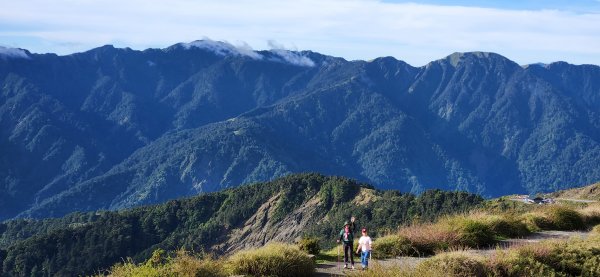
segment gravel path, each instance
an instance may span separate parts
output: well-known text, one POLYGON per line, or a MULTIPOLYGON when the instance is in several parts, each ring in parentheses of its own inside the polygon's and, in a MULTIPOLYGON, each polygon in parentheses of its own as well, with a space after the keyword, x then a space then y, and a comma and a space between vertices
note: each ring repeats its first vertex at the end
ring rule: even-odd
MULTIPOLYGON (((499 243, 497 247, 485 249, 472 249, 466 251, 479 255, 488 257, 494 254, 499 249, 504 249, 515 246, 532 243, 538 243, 547 240, 560 239, 579 238, 586 239, 590 232, 564 231, 541 231, 533 234, 525 238, 504 240, 499 243)), ((339 263, 333 262, 326 262, 317 265, 315 276, 344 276, 353 271, 350 269, 343 269, 343 262, 339 263)), ((380 260, 376 261, 384 266, 397 266, 414 268, 421 262, 429 258, 409 257, 396 257, 398 258, 380 260)), ((355 267, 360 269, 360 259, 355 259, 355 267)))

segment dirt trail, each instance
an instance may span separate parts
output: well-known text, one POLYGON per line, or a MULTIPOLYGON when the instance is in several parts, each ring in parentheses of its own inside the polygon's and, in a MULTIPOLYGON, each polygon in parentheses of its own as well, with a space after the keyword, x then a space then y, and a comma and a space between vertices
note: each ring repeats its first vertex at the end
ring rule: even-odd
MULTIPOLYGON (((590 232, 564 231, 541 231, 543 232, 538 232, 524 238, 516 239, 510 239, 504 240, 498 243, 497 247, 485 249, 472 249, 467 251, 475 254, 487 257, 491 256, 499 249, 505 249, 510 247, 532 243, 538 243, 547 240, 564 239, 577 238, 586 239, 590 232)), ((329 262, 325 262, 325 263, 317 265, 315 276, 344 276, 353 271, 349 269, 343 269, 343 263, 329 262)), ((423 261, 429 258, 409 257, 398 257, 396 258, 380 260, 375 261, 384 266, 396 266, 413 268, 423 261)), ((358 270, 360 267, 360 259, 356 260, 355 266, 358 270)))

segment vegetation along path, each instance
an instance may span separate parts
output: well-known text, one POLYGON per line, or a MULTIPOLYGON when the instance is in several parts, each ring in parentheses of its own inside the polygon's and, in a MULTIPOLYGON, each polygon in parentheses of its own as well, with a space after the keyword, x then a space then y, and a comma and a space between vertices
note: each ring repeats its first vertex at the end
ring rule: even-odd
MULTIPOLYGON (((532 243, 538 243, 549 240, 565 240, 573 238, 586 239, 590 233, 589 231, 564 231, 551 230, 547 231, 542 231, 533 233, 525 237, 521 238, 506 239, 501 241, 493 247, 482 249, 470 249, 464 251, 484 257, 490 257, 499 250, 532 243)), ((343 269, 343 260, 340 259, 340 262, 330 261, 324 261, 319 263, 316 268, 316 272, 315 276, 344 276, 352 273, 360 269, 360 260, 355 264, 356 270, 348 269, 343 269)), ((420 263, 432 257, 416 257, 400 256, 400 257, 377 260, 373 260, 374 265, 376 263, 384 267, 392 267, 414 268, 420 263)))

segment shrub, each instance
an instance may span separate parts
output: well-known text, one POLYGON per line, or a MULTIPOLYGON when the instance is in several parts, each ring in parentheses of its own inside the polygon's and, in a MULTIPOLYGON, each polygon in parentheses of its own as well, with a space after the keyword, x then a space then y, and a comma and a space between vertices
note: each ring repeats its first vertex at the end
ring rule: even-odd
POLYGON ((298 243, 298 245, 299 249, 309 254, 316 255, 318 255, 321 249, 319 244, 320 242, 319 238, 313 237, 303 237, 298 243))
POLYGON ((483 222, 479 220, 474 219, 463 216, 457 216, 446 219, 444 223, 447 224, 447 228, 453 232, 457 233, 460 239, 460 245, 464 246, 473 247, 477 247, 489 245, 495 243, 495 238, 494 234, 489 226, 483 222))
MULTIPOLYGON (((163 265, 154 265, 147 263, 137 265, 130 259, 121 264, 118 264, 112 267, 109 271, 110 272, 109 276, 118 277, 153 277, 170 276, 169 272, 167 267, 163 265)), ((97 276, 102 276, 101 274, 97 276)))
POLYGON ((592 233, 596 234, 600 234, 600 225, 596 225, 592 230, 592 233))
POLYGON ((536 232, 542 230, 548 230, 553 229, 555 228, 552 221, 544 214, 540 213, 526 213, 522 218, 522 222, 527 226, 528 230, 532 232, 536 232))
POLYGON ((412 250, 408 255, 425 256, 432 255, 437 252, 446 250, 454 246, 458 246, 460 243, 460 239, 459 234, 447 228, 443 228, 435 224, 423 224, 421 225, 417 225, 401 228, 399 231, 399 236, 407 238, 412 246, 412 250))
POLYGON ((578 212, 570 208, 562 206, 554 206, 549 209, 547 213, 550 220, 557 229, 562 230, 580 230, 585 229, 585 224, 582 215, 578 212))
POLYGON ((313 260, 295 246, 277 243, 271 243, 261 248, 250 250, 240 251, 229 258, 228 262, 234 274, 257 276, 312 276, 315 266, 313 260))
POLYGON ((199 259, 182 249, 178 251, 176 256, 168 264, 172 272, 175 276, 188 277, 221 277, 229 276, 225 267, 223 261, 216 260, 209 256, 199 259))
POLYGON ((377 250, 372 252, 377 259, 386 258, 401 256, 404 255, 414 255, 416 251, 413 248, 410 241, 406 238, 401 236, 395 235, 389 235, 376 239, 373 243, 373 248, 377 250))
POLYGON ((588 226, 593 226, 599 224, 600 224, 600 205, 596 204, 594 205, 590 205, 580 211, 583 214, 585 223, 588 226))
POLYGON ((522 246, 515 249, 510 250, 518 259, 534 260, 547 266, 557 273, 572 276, 580 276, 585 271, 584 266, 587 262, 593 270, 593 261, 587 261, 600 255, 600 246, 593 239, 583 240, 572 239, 568 241, 549 242, 531 245, 522 246))
POLYGON ((600 256, 595 256, 587 259, 583 265, 582 269, 581 276, 588 277, 596 276, 600 276, 600 256))
POLYGON ((439 254, 423 262, 417 266, 416 271, 424 272, 431 271, 443 272, 445 276, 486 276, 487 272, 486 268, 481 258, 462 252, 449 252, 447 253, 439 254))
POLYGON ((600 256, 600 244, 593 243, 593 240, 572 240, 565 242, 555 243, 552 251, 547 260, 543 261, 544 262, 552 267, 557 271, 559 271, 569 275, 577 276, 581 275, 584 270, 584 266, 586 263, 593 268, 593 259, 590 263, 588 260, 600 256))
POLYGON ((507 255, 494 256, 487 261, 486 265, 488 272, 488 276, 537 276, 541 277, 552 276, 556 276, 557 272, 547 265, 538 261, 534 257, 528 256, 518 255, 514 253, 511 253, 507 255))
MULTIPOLYGON (((165 257, 165 250, 158 249, 154 251, 152 257, 145 262, 137 265, 130 259, 123 263, 113 266, 109 271, 109 276, 120 277, 158 277, 167 276, 190 277, 224 277, 229 275, 223 263, 208 257, 201 259, 194 257, 182 249, 178 251, 174 258, 165 257)), ((96 276, 105 276, 102 274, 96 276)))
POLYGON ((516 218, 511 216, 491 216, 486 219, 486 222, 491 230, 494 234, 501 237, 508 238, 522 237, 527 235, 531 233, 526 224, 522 222, 516 218))

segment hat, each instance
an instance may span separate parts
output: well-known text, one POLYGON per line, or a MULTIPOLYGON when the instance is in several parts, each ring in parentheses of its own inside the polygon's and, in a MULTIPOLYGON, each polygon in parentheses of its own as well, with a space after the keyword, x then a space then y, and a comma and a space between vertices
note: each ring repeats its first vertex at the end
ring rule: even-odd
POLYGON ((347 221, 345 221, 344 224, 344 226, 349 225, 351 224, 347 221))
POLYGON ((367 232, 367 229, 366 228, 362 228, 361 232, 362 231, 363 232, 367 232))

